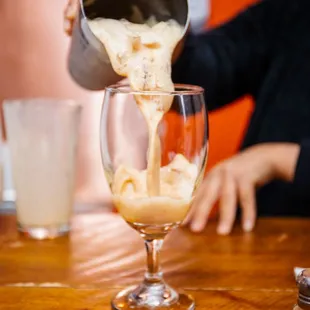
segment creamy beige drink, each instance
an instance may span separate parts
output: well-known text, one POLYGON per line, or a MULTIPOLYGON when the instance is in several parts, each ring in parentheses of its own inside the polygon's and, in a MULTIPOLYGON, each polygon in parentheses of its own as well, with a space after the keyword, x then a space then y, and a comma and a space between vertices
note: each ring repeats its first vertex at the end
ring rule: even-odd
POLYGON ((147 182, 147 170, 139 171, 135 169, 121 166, 117 169, 113 186, 114 201, 120 212, 128 222, 137 223, 141 223, 149 225, 154 224, 160 225, 170 223, 176 223, 182 221, 186 215, 191 202, 193 188, 197 175, 197 168, 194 164, 190 164, 183 155, 178 154, 169 165, 160 168, 160 187, 159 189, 160 195, 152 196, 148 195, 147 182))
POLYGON ((141 171, 125 166, 119 166, 115 173, 112 187, 113 199, 119 211, 128 222, 149 225, 161 225, 177 223, 183 220, 189 208, 195 183, 198 173, 197 165, 191 164, 182 154, 177 154, 171 163, 165 167, 161 167, 161 150, 158 132, 158 126, 164 114, 170 109, 173 99, 173 95, 162 96, 155 92, 162 91, 168 92, 175 90, 171 77, 171 60, 173 51, 183 34, 183 28, 173 20, 158 23, 134 24, 124 20, 120 21, 107 19, 96 19, 88 22, 94 34, 103 42, 115 71, 120 75, 128 78, 132 89, 138 91, 154 91, 154 94, 148 95, 139 94, 135 95, 136 101, 146 121, 149 132, 149 139, 147 165, 147 170, 141 171))

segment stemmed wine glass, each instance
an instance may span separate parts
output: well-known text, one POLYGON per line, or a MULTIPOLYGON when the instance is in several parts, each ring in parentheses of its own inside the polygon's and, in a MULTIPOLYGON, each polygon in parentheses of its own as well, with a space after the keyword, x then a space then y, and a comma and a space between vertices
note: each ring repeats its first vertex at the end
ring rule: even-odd
POLYGON ((142 92, 133 91, 130 86, 118 84, 106 88, 101 118, 101 149, 104 172, 111 189, 114 204, 127 223, 138 232, 144 240, 147 253, 147 269, 143 281, 140 285, 128 288, 118 293, 112 301, 112 309, 160 309, 170 307, 174 309, 194 309, 195 305, 192 297, 177 292, 165 283, 159 265, 159 254, 165 236, 173 229, 179 226, 186 216, 189 210, 197 189, 203 177, 208 153, 208 117, 204 99, 204 91, 200 87, 188 85, 175 85, 175 91, 171 92, 156 91, 142 92))

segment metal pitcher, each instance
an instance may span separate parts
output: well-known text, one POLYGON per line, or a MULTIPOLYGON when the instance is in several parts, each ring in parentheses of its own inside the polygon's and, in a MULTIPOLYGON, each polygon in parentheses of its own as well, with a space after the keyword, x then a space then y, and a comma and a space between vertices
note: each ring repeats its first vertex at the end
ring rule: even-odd
POLYGON ((122 78, 115 73, 110 63, 109 58, 104 46, 95 36, 91 31, 88 25, 88 20, 98 18, 121 19, 125 19, 131 22, 141 24, 145 23, 151 16, 155 17, 158 22, 174 19, 182 26, 184 26, 184 35, 186 31, 189 23, 189 15, 188 0, 80 0, 80 6, 74 27, 68 61, 68 70, 75 81, 81 86, 89 90, 103 90, 106 86, 116 83, 122 78))

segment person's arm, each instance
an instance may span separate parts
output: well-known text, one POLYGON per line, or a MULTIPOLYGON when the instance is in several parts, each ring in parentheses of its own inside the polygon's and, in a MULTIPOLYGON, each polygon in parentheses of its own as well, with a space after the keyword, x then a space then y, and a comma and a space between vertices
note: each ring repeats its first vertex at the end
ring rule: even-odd
POLYGON ((260 85, 268 66, 270 52, 275 40, 280 37, 276 30, 282 29, 282 21, 281 17, 285 15, 285 10, 289 10, 288 5, 286 1, 273 0, 274 1, 266 0, 251 7, 239 15, 231 21, 217 28, 198 35, 188 35, 184 43, 183 51, 173 67, 173 79, 175 83, 194 84, 201 86, 206 90, 207 107, 211 110, 222 106, 246 94, 255 94, 260 85))
POLYGON ((251 231, 254 227, 256 219, 256 204, 255 193, 256 189, 276 179, 292 183, 294 178, 294 172, 297 171, 296 177, 298 174, 298 166, 296 170, 296 164, 299 158, 299 162, 305 160, 308 168, 307 173, 307 180, 302 183, 301 190, 304 188, 304 192, 308 191, 308 198, 310 195, 310 166, 307 154, 310 155, 310 142, 308 145, 308 153, 305 152, 304 160, 302 153, 299 157, 300 152, 300 145, 293 143, 266 143, 253 146, 234 156, 218 164, 208 172, 204 181, 197 192, 194 203, 184 224, 189 224, 191 229, 195 232, 199 232, 203 230, 208 220, 209 215, 215 203, 219 201, 219 216, 218 233, 226 235, 231 232, 236 216, 236 211, 239 204, 242 210, 242 226, 245 231, 251 231))

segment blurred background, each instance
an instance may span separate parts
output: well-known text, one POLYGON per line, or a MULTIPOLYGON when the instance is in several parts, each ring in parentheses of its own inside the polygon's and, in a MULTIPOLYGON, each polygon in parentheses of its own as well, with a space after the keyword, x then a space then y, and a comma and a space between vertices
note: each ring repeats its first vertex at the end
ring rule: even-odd
MULTIPOLYGON (((3 43, 0 53, 0 66, 1 70, 0 85, 0 101, 9 98, 39 97, 70 98, 80 101, 83 105, 82 122, 80 132, 78 159, 78 170, 76 187, 77 199, 81 201, 104 202, 108 197, 109 192, 102 172, 99 148, 99 121, 102 98, 103 93, 92 93, 79 88, 71 79, 67 71, 67 55, 70 39, 63 31, 63 13, 67 0, 45 0, 41 1, 31 0, 20 1, 0 0, 0 17, 2 26, 0 32, 3 43)), ((10 182, 6 173, 4 182, 5 187, 10 187, 10 182)), ((12 194, 6 190, 4 198, 11 199, 12 194)), ((4 159, 7 164, 6 149, 4 151, 4 159)))
MULTIPOLYGON (((70 39, 63 31, 63 13, 67 0, 24 0, 20 1, 0 0, 0 18, 1 22, 0 33, 3 42, 0 51, 0 101, 10 98, 41 97, 64 98, 71 98, 80 101, 83 105, 82 122, 80 132, 78 159, 78 170, 76 188, 76 200, 83 203, 110 204, 110 194, 103 173, 100 156, 99 141, 99 123, 103 92, 89 92, 82 89, 73 82, 67 71, 67 56, 70 39)), ((244 98, 229 106, 210 114, 210 152, 208 164, 208 170, 218 162, 232 155, 238 150, 252 107, 251 98, 244 98)), ((213 27, 226 21, 255 1, 256 0, 190 0, 192 19, 192 31, 198 32, 203 29, 213 27)), ((4 200, 14 200, 10 175, 10 166, 5 139, 5 131, 2 123, 4 141, 3 150, 4 176, 4 200)))

